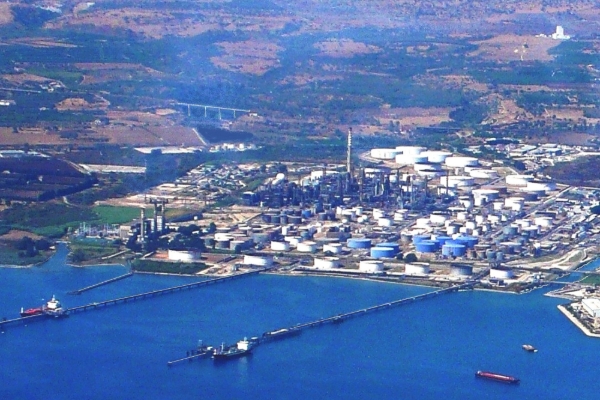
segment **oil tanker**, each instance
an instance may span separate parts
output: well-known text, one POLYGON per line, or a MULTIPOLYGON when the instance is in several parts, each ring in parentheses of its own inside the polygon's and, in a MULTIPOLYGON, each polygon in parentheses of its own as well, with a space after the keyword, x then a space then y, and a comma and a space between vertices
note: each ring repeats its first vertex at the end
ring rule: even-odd
POLYGON ((475 373, 476 377, 488 379, 511 384, 517 384, 521 381, 518 378, 506 375, 495 373, 483 371, 478 371, 475 373))

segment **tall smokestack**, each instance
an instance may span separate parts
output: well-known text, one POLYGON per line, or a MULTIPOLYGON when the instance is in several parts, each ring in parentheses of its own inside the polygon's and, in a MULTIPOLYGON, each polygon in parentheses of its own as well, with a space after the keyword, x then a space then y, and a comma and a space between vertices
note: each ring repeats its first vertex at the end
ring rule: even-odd
POLYGON ((141 242, 145 241, 145 234, 146 236, 145 227, 145 209, 143 208, 141 208, 141 219, 140 236, 140 240, 141 242))
POLYGON ((348 128, 347 145, 347 172, 351 179, 352 175, 352 166, 351 162, 352 150, 352 127, 348 128))

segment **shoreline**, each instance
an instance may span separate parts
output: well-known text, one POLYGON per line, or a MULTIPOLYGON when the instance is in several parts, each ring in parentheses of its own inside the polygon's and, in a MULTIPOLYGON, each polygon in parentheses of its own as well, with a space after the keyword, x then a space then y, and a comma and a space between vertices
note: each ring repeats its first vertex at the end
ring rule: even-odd
POLYGON ((562 305, 558 305, 557 307, 566 317, 588 337, 600 338, 600 334, 594 334, 562 305))

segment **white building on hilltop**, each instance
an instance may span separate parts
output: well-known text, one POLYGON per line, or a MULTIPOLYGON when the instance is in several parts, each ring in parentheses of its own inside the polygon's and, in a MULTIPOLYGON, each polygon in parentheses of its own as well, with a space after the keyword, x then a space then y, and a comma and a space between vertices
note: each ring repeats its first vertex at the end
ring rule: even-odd
POLYGON ((556 26, 556 32, 551 35, 551 38, 557 40, 569 40, 570 38, 570 36, 564 34, 564 30, 562 26, 556 26))

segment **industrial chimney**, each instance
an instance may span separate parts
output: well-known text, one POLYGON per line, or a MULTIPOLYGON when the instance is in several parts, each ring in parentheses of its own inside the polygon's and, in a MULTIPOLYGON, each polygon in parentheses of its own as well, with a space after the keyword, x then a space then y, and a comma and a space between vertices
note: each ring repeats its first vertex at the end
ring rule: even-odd
POLYGON ((352 127, 348 128, 347 145, 347 172, 350 177, 352 177, 352 166, 351 162, 352 152, 352 127))

